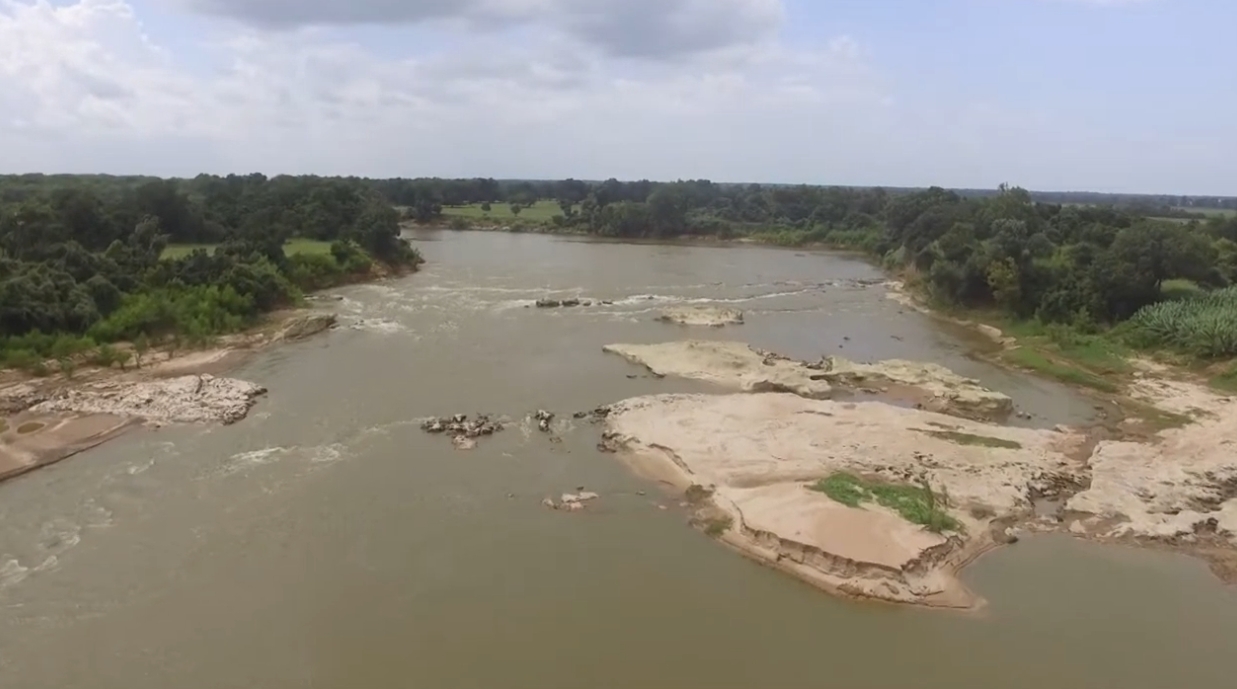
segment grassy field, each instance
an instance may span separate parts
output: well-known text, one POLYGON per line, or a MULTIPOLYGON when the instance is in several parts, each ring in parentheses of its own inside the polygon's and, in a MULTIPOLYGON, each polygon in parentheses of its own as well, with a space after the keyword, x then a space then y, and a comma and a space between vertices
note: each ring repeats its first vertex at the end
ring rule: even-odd
MULTIPOLYGON (((284 249, 286 255, 303 254, 329 254, 331 243, 317 240, 296 238, 290 240, 285 244, 284 249)), ((203 249, 212 253, 217 245, 211 244, 170 244, 165 249, 160 257, 164 259, 174 259, 186 256, 198 249, 203 249)))
POLYGON ((509 204, 503 203, 493 203, 490 212, 483 211, 480 204, 474 204, 463 206, 449 206, 443 208, 443 215, 448 218, 453 217, 461 217, 471 219, 491 219, 497 221, 508 221, 516 219, 545 222, 550 220, 555 216, 562 215, 562 211, 557 201, 549 200, 540 200, 530 207, 522 208, 518 216, 512 213, 509 204))
POLYGON ((1184 207, 1180 207, 1179 210, 1211 216, 1222 216, 1226 217, 1237 216, 1237 210, 1221 208, 1184 207))

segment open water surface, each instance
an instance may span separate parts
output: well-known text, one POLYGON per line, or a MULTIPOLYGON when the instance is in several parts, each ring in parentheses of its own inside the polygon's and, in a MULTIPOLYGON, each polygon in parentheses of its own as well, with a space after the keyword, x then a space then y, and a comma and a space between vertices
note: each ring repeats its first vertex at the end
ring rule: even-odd
POLYGON ((843 256, 762 248, 602 243, 532 235, 424 232, 415 236, 429 263, 420 274, 396 281, 341 289, 321 304, 341 314, 342 328, 306 342, 266 352, 234 374, 272 389, 245 421, 226 428, 177 427, 134 434, 0 486, 0 686, 5 689, 444 688, 616 687, 947 687, 951 689, 1229 686, 1237 653, 1237 598, 1196 561, 1154 552, 1093 546, 1062 537, 1033 538, 979 560, 966 577, 991 603, 981 617, 838 600, 746 560, 687 527, 675 501, 596 450, 597 428, 578 421, 555 444, 525 422, 463 453, 418 429, 419 418, 460 412, 523 415, 543 407, 569 419, 571 413, 640 394, 710 389, 690 382, 654 379, 599 348, 613 342, 656 342, 685 337, 739 339, 801 359, 836 354, 865 361, 896 357, 936 361, 1007 393, 1041 425, 1081 422, 1095 412, 1090 401, 1060 386, 996 369, 967 357, 968 345, 932 321, 885 298, 876 268, 843 256), (652 321, 659 307, 681 301, 743 308, 747 324, 725 329, 685 329, 652 321), (585 514, 544 510, 539 501, 582 485, 603 495, 585 514), (558 310, 524 308, 536 298, 576 296, 614 304, 558 310))

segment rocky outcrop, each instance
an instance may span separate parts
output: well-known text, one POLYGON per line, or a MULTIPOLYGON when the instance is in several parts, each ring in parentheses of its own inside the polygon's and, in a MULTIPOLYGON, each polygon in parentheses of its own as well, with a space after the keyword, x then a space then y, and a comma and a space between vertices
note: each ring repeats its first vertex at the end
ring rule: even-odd
POLYGON ((614 405, 607 421, 607 443, 623 452, 643 474, 683 488, 694 484, 712 488, 711 502, 734 521, 724 538, 745 551, 831 589, 864 596, 934 605, 969 606, 976 601, 953 576, 956 567, 994 542, 988 534, 993 524, 1031 512, 1031 498, 1082 480, 1086 468, 1061 452, 1068 438, 1052 431, 999 427, 876 402, 859 403, 813 400, 786 394, 666 395, 632 399, 614 405), (874 503, 852 508, 808 487, 841 471, 884 484, 929 484, 962 528, 954 533, 933 533, 874 503), (982 438, 991 443, 960 444, 957 439, 982 438))
POLYGON ((658 374, 701 380, 747 392, 789 392, 812 399, 831 398, 835 386, 869 390, 892 386, 916 400, 926 409, 972 419, 999 419, 1008 416, 1014 405, 1007 395, 984 388, 975 380, 962 377, 939 365, 899 360, 862 364, 836 357, 827 357, 816 363, 806 363, 754 348, 740 342, 682 341, 651 345, 616 344, 603 347, 604 351, 617 354, 658 374))
POLYGON ((104 414, 122 417, 133 417, 156 423, 188 423, 215 422, 230 424, 244 418, 259 396, 268 391, 263 386, 240 380, 203 374, 140 382, 107 381, 62 390, 30 408, 31 413, 49 413, 104 414))
POLYGON ((1012 399, 1006 395, 984 388, 978 381, 960 376, 938 364, 900 360, 886 360, 871 364, 862 364, 836 357, 827 357, 819 365, 829 381, 853 386, 890 384, 916 389, 926 394, 923 404, 928 410, 976 419, 1003 419, 1013 411, 1012 399))
POLYGON ((1154 442, 1101 441, 1090 458, 1090 481, 1086 489, 1073 496, 1065 505, 1068 510, 1096 515, 1104 525, 1095 527, 1083 525, 1090 534, 1105 537, 1134 536, 1188 541, 1208 538, 1237 545, 1237 403, 1192 384, 1164 381, 1137 381, 1132 390, 1165 411, 1193 414, 1193 424, 1160 432, 1154 442))
POLYGON ((313 312, 294 316, 285 322, 274 336, 272 341, 292 341, 306 338, 317 334, 335 326, 337 322, 337 316, 332 313, 313 312))
POLYGON ((747 392, 789 392, 806 398, 825 399, 831 395, 832 387, 820 372, 808 368, 802 363, 764 353, 738 342, 684 341, 650 345, 617 344, 604 346, 603 351, 621 356, 630 361, 641 365, 658 375, 668 375, 699 380, 747 392))
POLYGON ((742 311, 735 309, 701 306, 677 306, 663 309, 657 320, 664 322, 690 326, 720 327, 744 323, 744 315, 742 311))
POLYGON ((19 413, 47 399, 48 394, 44 391, 33 385, 25 383, 20 383, 0 388, 0 416, 19 413))

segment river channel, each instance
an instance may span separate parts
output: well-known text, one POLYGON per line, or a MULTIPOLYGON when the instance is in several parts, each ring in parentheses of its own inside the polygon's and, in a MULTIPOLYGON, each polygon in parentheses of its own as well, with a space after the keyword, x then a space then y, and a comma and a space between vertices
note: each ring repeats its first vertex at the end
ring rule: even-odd
POLYGON ((227 427, 173 427, 140 432, 0 485, 0 687, 7 689, 308 689, 611 687, 947 687, 951 689, 1120 687, 1127 689, 1230 685, 1237 651, 1237 598, 1196 561, 1156 552, 1094 546, 1064 537, 1036 537, 982 558, 965 579, 990 602, 982 616, 935 612, 836 599, 739 556, 687 526, 677 502, 595 449, 598 429, 580 421, 555 444, 526 422, 463 452, 419 429, 419 418, 482 411, 519 418, 541 407, 563 415, 641 394, 710 390, 703 384, 653 378, 600 348, 614 342, 650 343, 688 337, 741 340, 804 360, 831 353, 859 360, 905 358, 938 362, 1010 395, 1035 425, 1084 422, 1096 413, 1093 402, 1057 385, 1004 371, 967 357, 969 344, 927 317, 886 299, 877 268, 844 255, 763 248, 608 243, 536 235, 423 231, 413 237, 429 262, 415 277, 336 290, 318 303, 340 314, 341 328, 302 343, 266 351, 232 374, 271 388, 243 422, 227 427), (687 301, 743 308, 747 323, 722 329, 688 329, 653 321, 659 307, 687 301), (582 486, 602 496, 582 514, 546 510, 540 500, 582 486), (614 302, 570 309, 527 308, 543 296, 614 302))

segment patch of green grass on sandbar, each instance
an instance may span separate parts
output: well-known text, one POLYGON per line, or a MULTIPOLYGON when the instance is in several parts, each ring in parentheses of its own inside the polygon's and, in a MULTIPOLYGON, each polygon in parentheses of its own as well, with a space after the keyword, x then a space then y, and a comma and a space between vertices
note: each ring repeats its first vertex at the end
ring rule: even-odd
POLYGON ((858 507, 865 502, 873 502, 897 512, 906 520, 923 526, 932 532, 961 531, 963 525, 945 511, 943 501, 930 488, 916 486, 871 482, 846 472, 837 472, 811 485, 809 489, 822 493, 837 502, 850 507, 858 507))

